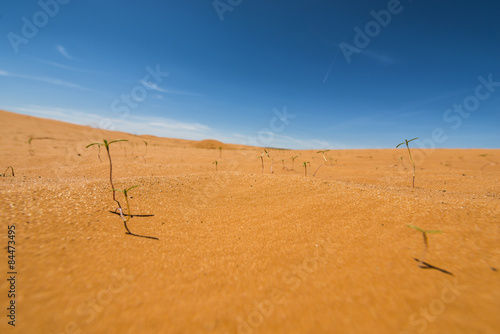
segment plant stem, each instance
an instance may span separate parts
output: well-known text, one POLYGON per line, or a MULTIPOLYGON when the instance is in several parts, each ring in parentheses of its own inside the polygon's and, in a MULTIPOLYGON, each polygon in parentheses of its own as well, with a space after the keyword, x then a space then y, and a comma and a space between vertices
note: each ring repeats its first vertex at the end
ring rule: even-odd
POLYGON ((2 175, 4 178, 7 172, 8 172, 9 168, 11 169, 11 174, 13 178, 15 175, 14 170, 12 166, 8 166, 4 173, 0 175, 2 175))
POLYGON ((112 175, 112 162, 109 147, 109 145, 106 145, 106 148, 109 160, 110 166, 110 183, 112 188, 113 194, 113 199, 118 205, 121 210, 122 208, 120 203, 117 199, 116 201, 115 191, 115 188, 113 184, 112 175))
POLYGON ((420 265, 418 265, 422 268, 426 266, 423 265, 423 263, 425 259, 426 254, 428 250, 428 241, 426 232, 425 231, 421 233, 423 233, 424 245, 425 246, 420 260, 420 265))
POLYGON ((412 185, 414 189, 415 177, 415 164, 412 158, 411 152, 409 148, 408 143, 406 143, 407 148, 409 153, 409 156, 413 166, 413 181, 412 185))
POLYGON ((323 165, 324 164, 321 164, 314 173, 313 176, 315 176, 317 172, 323 165))

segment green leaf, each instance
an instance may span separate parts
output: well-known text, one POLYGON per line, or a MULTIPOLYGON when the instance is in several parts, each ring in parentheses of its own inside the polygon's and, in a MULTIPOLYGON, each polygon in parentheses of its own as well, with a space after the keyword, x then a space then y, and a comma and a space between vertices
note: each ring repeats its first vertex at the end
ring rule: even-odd
POLYGON ((96 145, 100 146, 104 144, 101 143, 92 143, 86 146, 86 148, 87 148, 91 146, 96 145))
POLYGON ((116 139, 118 140, 114 140, 106 144, 108 145, 108 146, 113 143, 123 141, 127 141, 129 140, 121 139, 116 139))
POLYGON ((395 147, 397 148, 401 145, 405 144, 405 142, 403 142, 399 144, 395 147))
POLYGON ((409 227, 417 230, 423 233, 424 233, 426 232, 418 227, 411 225, 406 225, 409 227))

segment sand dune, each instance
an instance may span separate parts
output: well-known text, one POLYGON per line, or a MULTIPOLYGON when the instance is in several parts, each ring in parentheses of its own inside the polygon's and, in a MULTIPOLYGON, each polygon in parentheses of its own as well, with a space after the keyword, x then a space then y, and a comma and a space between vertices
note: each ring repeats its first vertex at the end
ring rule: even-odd
MULTIPOLYGON (((8 242, 7 226, 16 225, 16 329, 7 324, 9 281, 1 279, 3 314, 0 332, 39 333, 465 333, 500 333, 500 150, 415 150, 416 170, 415 188, 411 188, 412 171, 405 149, 355 150, 333 150, 326 153, 327 163, 313 150, 294 151, 270 149, 272 160, 265 158, 263 174, 259 157, 263 149, 221 143, 210 139, 200 142, 114 132, 0 111, 0 173, 12 165, 16 176, 0 177, 0 216, 4 226, 0 239, 4 249, 8 242), (87 145, 105 139, 128 139, 111 145, 114 186, 120 189, 140 185, 130 191, 130 230, 137 235, 154 237, 160 240, 127 235, 120 216, 111 212, 116 209, 109 182, 109 166, 105 149, 87 145), (429 249, 424 261, 439 269, 421 269, 413 258, 420 258, 424 247, 422 234, 406 226, 410 224, 426 230, 442 230, 440 234, 428 234, 429 249), (303 162, 311 163, 306 177, 303 162), (299 156, 292 165, 291 156, 299 156)), ((9 272, 7 252, 1 262, 2 274, 9 272)), ((126 203, 122 193, 115 194, 121 203, 126 203)))

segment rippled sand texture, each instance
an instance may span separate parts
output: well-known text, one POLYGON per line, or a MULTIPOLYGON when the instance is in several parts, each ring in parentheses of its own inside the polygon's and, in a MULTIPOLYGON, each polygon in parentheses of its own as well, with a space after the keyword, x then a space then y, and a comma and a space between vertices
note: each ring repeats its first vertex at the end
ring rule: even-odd
MULTIPOLYGON (((338 150, 326 152, 328 162, 317 170, 324 160, 316 151, 270 150, 274 173, 270 174, 271 160, 266 158, 262 175, 260 158, 263 149, 224 144, 210 140, 199 142, 111 132, 0 111, 0 170, 12 165, 16 176, 0 177, 1 247, 7 247, 7 226, 16 225, 17 315, 15 329, 7 324, 8 281, 1 279, 1 333, 384 333, 499 333, 500 325, 500 150, 413 150, 417 166, 415 188, 411 187, 412 171, 405 149, 367 150, 338 150), (118 206, 112 199, 106 151, 95 146, 85 149, 86 144, 104 139, 128 139, 111 145, 114 186, 120 189, 140 185, 129 192, 131 215, 128 227, 136 235, 155 237, 160 240, 127 235, 120 216, 111 212, 118 206), (407 225, 443 232, 428 235, 429 248, 424 261, 434 268, 421 269, 415 259, 421 257, 424 249, 423 234, 407 225), (302 163, 311 162, 306 178, 302 163), (292 169, 292 156, 298 156, 292 169)), ((0 261, 3 278, 8 270, 6 250, 0 261)), ((117 199, 124 205, 124 193, 116 193, 117 199)))

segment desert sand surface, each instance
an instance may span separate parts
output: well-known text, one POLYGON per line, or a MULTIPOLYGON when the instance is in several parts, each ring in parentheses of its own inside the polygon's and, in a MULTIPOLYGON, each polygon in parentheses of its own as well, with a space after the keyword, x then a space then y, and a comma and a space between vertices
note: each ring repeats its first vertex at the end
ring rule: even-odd
MULTIPOLYGON (((332 150, 326 153, 327 163, 317 150, 298 151, 270 149, 261 170, 262 148, 223 144, 213 140, 193 141, 126 134, 0 111, 0 174, 11 165, 16 175, 7 172, 0 178, 1 262, 1 333, 451 333, 500 333, 500 150, 472 149, 413 150, 416 167, 415 188, 412 187, 412 169, 406 149, 332 150), (126 234, 122 218, 113 212, 116 208, 109 180, 109 164, 105 149, 86 145, 104 140, 127 139, 110 145, 115 189, 139 185, 128 193, 132 217, 127 224, 134 235, 126 234), (8 322, 8 226, 15 226, 16 316, 14 328, 8 322), (408 224, 443 233, 427 234, 429 248, 424 261, 436 268, 420 268, 415 258, 421 258, 424 248, 423 235, 408 224), (302 163, 309 162, 307 177, 302 163)), ((124 193, 116 192, 116 198, 124 205, 124 193)))

